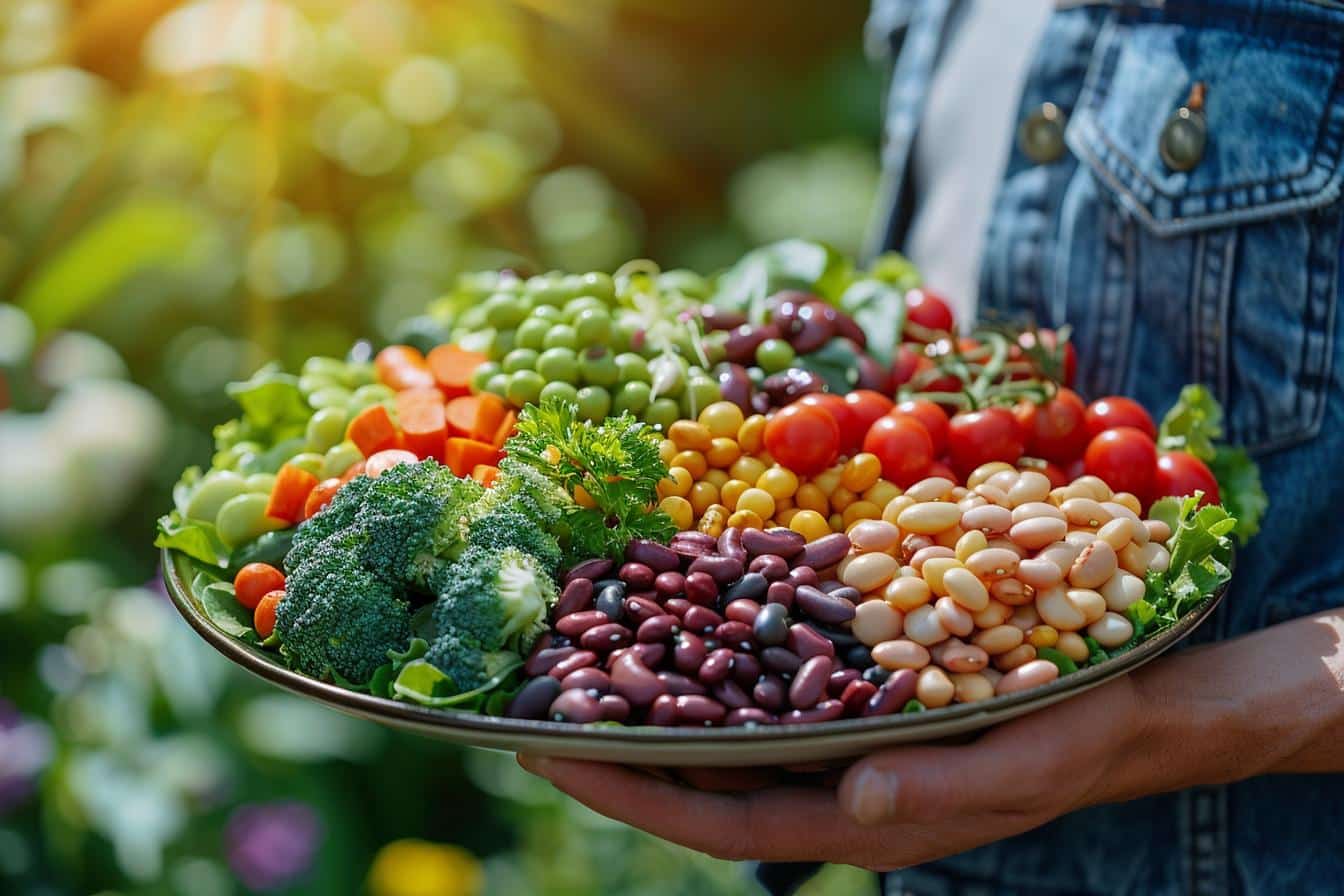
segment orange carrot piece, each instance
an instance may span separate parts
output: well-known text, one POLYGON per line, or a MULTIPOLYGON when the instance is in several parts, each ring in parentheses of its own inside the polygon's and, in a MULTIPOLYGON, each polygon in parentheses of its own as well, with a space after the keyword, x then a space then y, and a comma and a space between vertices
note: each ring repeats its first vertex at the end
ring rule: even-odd
POLYGON ((487 488, 492 487, 499 474, 499 470, 496 466, 484 464, 478 464, 472 470, 471 477, 483 486, 487 488))
POLYGON ((512 410, 507 402, 495 395, 487 393, 479 395, 480 401, 477 408, 476 419, 470 434, 471 438, 484 442, 492 442, 506 415, 512 410))
POLYGON ((454 398, 448 401, 445 407, 445 413, 450 437, 461 437, 470 438, 474 428, 478 410, 484 395, 473 395, 454 398))
POLYGON ((364 475, 366 470, 366 461, 358 461, 350 466, 342 475, 339 479, 341 485, 345 484, 361 475, 364 475))
POLYGON ((291 464, 285 464, 279 471, 266 508, 266 515, 293 524, 303 518, 303 512, 309 495, 318 484, 318 476, 291 464))
POLYGON ((392 345, 381 350, 375 358, 375 367, 379 380, 384 384, 396 390, 416 388, 432 388, 436 386, 435 379, 424 356, 414 347, 403 345, 392 345))
POLYGON ((340 477, 332 477, 319 482, 310 493, 305 503, 301 519, 306 520, 322 510, 332 499, 344 483, 340 477))
POLYGON ((400 391, 396 397, 396 409, 406 448, 421 459, 433 458, 442 464, 444 459, 445 441, 448 434, 443 399, 438 388, 420 388, 400 391))
POLYGON ((500 459, 500 453, 494 445, 472 439, 457 437, 452 437, 447 440, 446 453, 446 462, 456 475, 463 477, 469 476, 475 467, 482 464, 496 466, 500 459))
POLYGON ((516 412, 512 410, 508 410, 499 424, 490 440, 499 448, 503 449, 505 443, 515 430, 518 417, 516 412))
POLYGON ((471 394, 471 379, 477 367, 489 360, 486 355, 462 349, 455 345, 445 344, 436 347, 430 351, 426 360, 434 379, 446 398, 451 399, 471 394))
POLYGON ((383 404, 374 404, 362 411, 351 420, 347 430, 347 438, 355 443, 365 458, 383 449, 400 447, 402 437, 383 404))
POLYGON ((261 638, 268 638, 274 631, 276 620, 276 608, 285 596, 285 590, 274 590, 264 595, 254 610, 254 627, 261 638))

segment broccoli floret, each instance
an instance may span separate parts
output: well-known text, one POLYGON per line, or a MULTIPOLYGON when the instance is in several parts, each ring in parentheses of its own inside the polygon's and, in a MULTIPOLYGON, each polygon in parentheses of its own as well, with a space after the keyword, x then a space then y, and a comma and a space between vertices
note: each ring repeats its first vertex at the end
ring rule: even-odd
POLYGON ((430 646, 425 659, 440 670, 451 679, 458 693, 462 693, 484 687, 499 676, 517 667, 521 660, 518 654, 507 650, 488 651, 483 649, 476 642, 452 632, 437 637, 430 646))
POLYGON ((544 629, 547 610, 559 598, 554 582, 530 556, 514 548, 493 551, 482 548, 469 548, 453 566, 446 588, 435 604, 433 619, 437 635, 452 634, 477 644, 487 651, 506 649, 519 653, 525 652, 544 629))
POLYGON ((472 520, 467 531, 467 543, 469 547, 484 548, 496 553, 507 548, 514 548, 532 557, 547 574, 553 576, 558 572, 562 561, 562 551, 556 538, 533 519, 520 512, 513 510, 499 509, 472 520))
POLYGON ((528 464, 506 457, 499 465, 500 472, 494 483, 477 505, 476 514, 481 515, 497 510, 507 510, 520 513, 533 520, 538 527, 552 529, 562 518, 566 510, 574 505, 572 497, 538 470, 528 464))
POLYGON ((361 475, 342 486, 326 507, 303 523, 296 529, 291 547, 285 559, 286 570, 294 570, 310 558, 329 536, 345 532, 353 526, 364 504, 364 500, 375 480, 361 475))

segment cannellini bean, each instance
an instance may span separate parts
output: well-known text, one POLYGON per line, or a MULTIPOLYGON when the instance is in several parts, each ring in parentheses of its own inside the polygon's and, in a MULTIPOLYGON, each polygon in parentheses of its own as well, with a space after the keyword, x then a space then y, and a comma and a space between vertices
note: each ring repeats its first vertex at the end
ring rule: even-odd
POLYGON ((1141 522, 1138 514, 1126 505, 1116 502, 1112 500, 1101 502, 1101 506, 1115 518, 1126 518, 1141 522))
POLYGON ((914 534, 910 534, 905 536, 901 543, 900 550, 900 555, 908 564, 921 549, 934 546, 933 540, 927 536, 914 534))
POLYGON ((1037 658, 1036 648, 1029 644, 1023 643, 1017 647, 993 658, 994 666, 1005 673, 1037 658))
POLYGON ((1069 599, 1068 592, 1061 586, 1055 586, 1036 592, 1035 607, 1042 620, 1061 631, 1076 631, 1083 628, 1086 623, 1085 613, 1069 599))
POLYGON ((865 593, 884 586, 895 576, 901 564, 894 557, 885 553, 866 553, 852 556, 849 561, 839 572, 840 581, 865 593))
POLYGON ((964 531, 959 524, 954 524, 953 526, 933 536, 936 545, 945 547, 951 549, 955 552, 955 547, 964 531))
MULTIPOLYGON (((963 533, 954 548, 955 557, 965 564, 971 556, 987 548, 988 543, 984 533, 977 530, 968 530, 963 533)), ((1018 558, 1013 554, 1015 563, 1018 558)))
POLYGON ((1104 540, 1096 539, 1084 549, 1072 566, 1069 575, 1069 583, 1075 587, 1093 589, 1100 587, 1114 575, 1118 567, 1118 558, 1113 548, 1104 540))
POLYGON ((916 685, 916 698, 928 708, 940 708, 951 703, 955 694, 955 687, 944 671, 936 666, 928 666, 921 670, 916 685))
POLYGON ((1034 501, 1017 505, 1012 511, 1012 520, 1016 523, 1029 519, 1044 517, 1066 521, 1065 515, 1061 509, 1050 504, 1040 501, 1034 501))
POLYGON ((974 487, 973 493, 983 498, 989 503, 997 506, 1001 506, 1007 509, 1008 501, 1007 493, 993 485, 985 484, 981 484, 974 487))
POLYGON ((902 576, 888 583, 883 593, 883 600, 894 608, 903 612, 908 612, 927 604, 931 600, 932 594, 928 585, 922 578, 902 576))
POLYGON ((970 494, 970 490, 966 487, 961 485, 955 485, 951 491, 950 496, 953 501, 958 501, 970 494))
POLYGON ((926 560, 920 569, 922 575, 935 595, 944 596, 948 593, 945 585, 944 578, 947 571, 958 568, 964 569, 963 565, 952 556, 946 557, 939 556, 926 560))
POLYGON ((1035 559, 1043 559, 1054 563, 1059 569, 1062 576, 1067 574, 1080 553, 1082 548, 1065 541, 1059 541, 1040 550, 1037 554, 1035 559))
POLYGON ((1172 532, 1170 525, 1162 520, 1150 519, 1144 521, 1144 526, 1148 529, 1151 541, 1164 544, 1171 538, 1172 532))
POLYGON ((1118 552, 1119 565, 1128 572, 1140 577, 1145 577, 1148 567, 1148 558, 1143 547, 1135 543, 1131 542, 1118 552))
POLYGON ((1003 676, 995 690, 996 695, 1010 694, 1046 684, 1058 678, 1059 670, 1054 664, 1044 660, 1033 660, 1015 668, 1003 676))
POLYGON ((1091 475, 1083 475, 1070 484, 1070 488, 1077 490, 1077 496, 1089 497, 1102 502, 1110 500, 1113 493, 1107 484, 1099 478, 1091 475))
POLYGON ((980 632, 972 639, 972 643, 990 655, 995 656, 1006 653, 1022 644, 1025 636, 1023 630, 1011 625, 1003 624, 980 632))
POLYGON ((1098 529, 1113 518, 1098 502, 1090 498, 1068 498, 1060 507, 1069 523, 1074 526, 1098 529))
POLYGON ((1012 513, 1008 508, 992 504, 987 504, 963 512, 960 523, 963 529, 968 531, 973 530, 995 534, 1007 532, 1012 524, 1012 513))
POLYGON ((967 485, 973 489, 988 481, 990 477, 1000 472, 1016 472, 1012 465, 1002 461, 992 461, 981 465, 974 470, 967 479, 967 485))
POLYGON ((1097 537, 1106 542, 1118 553, 1132 542, 1132 529, 1131 522, 1124 518, 1110 520, 1097 531, 1097 537))
POLYGON ((1136 496, 1128 492, 1117 492, 1112 496, 1112 501, 1128 508, 1137 515, 1142 512, 1142 508, 1141 503, 1136 496))
POLYGON ((902 530, 919 534, 934 535, 947 529, 959 522, 962 511, 955 503, 933 501, 925 503, 916 503, 901 512, 896 521, 902 530))
POLYGON ((1011 616, 1013 612, 1013 607, 992 598, 986 608, 973 614, 973 619, 977 628, 986 629, 1005 623, 1011 616))
POLYGON ((865 645, 871 646, 900 637, 903 631, 904 621, 903 613, 883 600, 869 600, 861 603, 856 607, 855 616, 851 624, 851 632, 865 645))
POLYGON ((929 477, 915 483, 905 490, 905 494, 917 502, 927 502, 942 501, 950 495, 956 484, 950 480, 942 477, 929 477))
POLYGON ((1011 607, 1016 607, 1030 604, 1034 598, 1034 590, 1017 579, 1000 579, 991 584, 989 590, 992 598, 1011 607))
POLYGON ((879 552, 886 553, 894 552, 899 548, 901 535, 899 528, 892 523, 882 520, 861 520, 849 529, 847 533, 855 550, 861 553, 879 552))
POLYGON ((949 676, 954 686, 954 700, 959 703, 969 703, 987 699, 994 696, 994 686, 985 675, 978 672, 954 673, 949 676))
POLYGON ((988 680, 992 686, 997 686, 998 682, 1002 679, 1003 673, 991 666, 979 673, 988 680))
POLYGON ((1123 612, 1132 604, 1145 596, 1146 588, 1144 580, 1124 570, 1118 570, 1110 579, 1101 586, 1099 590, 1106 602, 1108 609, 1115 612, 1123 612))
POLYGON ((1006 470, 1001 470, 995 473, 986 480, 986 483, 1000 489, 1006 494, 1010 493, 1012 488, 1017 483, 1019 475, 1019 471, 1011 468, 1006 470))
POLYGON ((927 647, 947 639, 949 634, 942 624, 933 606, 926 604, 907 612, 904 622, 904 632, 907 638, 916 643, 927 647))
POLYGON ((896 524, 900 514, 916 503, 913 500, 902 494, 890 500, 885 506, 880 519, 891 523, 896 524))
POLYGON ((1098 619, 1089 625, 1087 629, 1088 634, 1098 642, 1101 646, 1109 649, 1118 647, 1128 642, 1134 632, 1133 626, 1129 619, 1119 614, 1112 612, 1106 612, 1098 619))
POLYGON ((975 626, 971 614, 951 597, 944 597, 935 602, 934 609, 939 622, 944 630, 957 637, 967 637, 974 631, 975 626))
POLYGON ((896 639, 880 643, 873 647, 871 652, 874 660, 884 668, 891 670, 906 668, 918 670, 928 665, 930 661, 929 649, 922 645, 906 639, 896 639))
POLYGON ((1065 573, 1052 559, 1039 557, 1023 560, 1019 563, 1016 576, 1020 581, 1037 589, 1045 588, 1058 584, 1063 581, 1065 573))
POLYGON ((977 612, 986 608, 990 599, 989 593, 983 582, 967 567, 948 569, 943 576, 943 586, 949 596, 963 607, 972 612, 977 612))
POLYGON ((948 559, 955 560, 955 550, 939 545, 931 545, 916 552, 910 559, 910 565, 922 575, 924 574, 924 566, 928 561, 938 559, 948 559))
POLYGON ((1065 537, 1065 542, 1077 548, 1080 552, 1091 544, 1096 539, 1096 533, 1080 529, 1069 531, 1065 537))
POLYGON ((1059 632, 1056 649, 1076 662, 1084 662, 1090 654, 1089 648, 1082 636, 1075 632, 1059 632))
POLYGON ((1017 482, 1009 489, 1008 494, 1009 505, 1015 508, 1033 502, 1044 502, 1052 488, 1049 478, 1040 472, 1032 471, 1023 471, 1018 476, 1017 482))
POLYGON ((1067 590, 1067 598, 1083 615, 1085 625, 1089 625, 1102 617, 1106 611, 1106 604, 1104 599, 1096 590, 1075 588, 1067 590))
POLYGON ((1166 572, 1170 565, 1170 554, 1164 546, 1158 543, 1150 542, 1141 549, 1146 567, 1149 571, 1166 572))
POLYGON ((959 642, 950 646, 943 650, 938 664, 948 671, 958 673, 979 672, 989 665, 989 655, 983 648, 959 642))
POLYGON ((1025 632, 1041 622, 1038 612, 1033 603, 1021 606, 1015 607, 1013 614, 1008 618, 1007 623, 1021 629, 1025 632))
POLYGON ((1042 548, 1065 537, 1068 530, 1065 520, 1046 517, 1035 517, 1014 523, 1009 532, 1009 537, 1017 544, 1030 550, 1042 548))
POLYGON ((993 535, 987 538, 987 548, 992 548, 1008 550, 1018 554, 1019 558, 1025 558, 1030 555, 1027 550, 1013 541, 1005 535, 993 535))
POLYGON ((998 548, 988 548, 987 545, 963 560, 968 570, 978 577, 987 581, 992 581, 1013 576, 1019 570, 1020 557, 1014 552, 998 548))
POLYGON ((976 494, 970 494, 957 500, 957 506, 964 512, 979 506, 985 506, 989 502, 983 497, 976 494))

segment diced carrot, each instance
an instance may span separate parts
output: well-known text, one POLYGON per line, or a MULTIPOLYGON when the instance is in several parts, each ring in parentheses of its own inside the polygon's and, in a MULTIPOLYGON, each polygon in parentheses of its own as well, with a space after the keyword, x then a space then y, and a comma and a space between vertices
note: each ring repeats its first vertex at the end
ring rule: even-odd
POLYGON ((447 440, 446 455, 446 462, 456 475, 463 477, 469 476, 474 468, 480 464, 496 466, 500 459, 500 453, 494 445, 473 439, 452 437, 447 440))
POLYGON ((374 404, 363 410, 351 420, 347 429, 347 439, 353 441, 365 457, 386 449, 400 447, 402 437, 383 404, 374 404))
POLYGON ((254 610, 254 627, 261 638, 268 638, 274 631, 276 623, 276 608, 285 596, 285 590, 274 590, 264 595, 254 610))
POLYGON ((492 465, 482 464, 478 464, 472 470, 471 477, 483 486, 487 488, 492 487, 499 473, 498 467, 492 465))
POLYGON ((351 465, 342 475, 339 480, 342 485, 345 484, 361 475, 364 475, 366 471, 366 461, 360 461, 351 465))
POLYGON ((486 393, 476 395, 459 397, 449 401, 446 407, 446 416, 451 436, 470 438, 488 442, 492 441, 504 418, 510 409, 507 403, 496 395, 486 393))
POLYGON ((340 477, 333 477, 320 481, 310 493, 305 503, 301 519, 308 519, 324 508, 332 499, 344 483, 340 477))
POLYGON ((285 464, 278 472, 266 510, 267 516, 293 524, 303 518, 303 511, 310 494, 319 483, 316 475, 292 464, 285 464))
POLYGON ((403 345, 393 345, 383 349, 375 358, 375 366, 379 380, 384 384, 396 390, 416 388, 436 388, 435 379, 424 356, 414 347, 403 345))
POLYGON ((390 469, 401 464, 419 464, 421 459, 407 450, 394 448, 375 453, 366 460, 365 467, 365 474, 371 478, 377 478, 390 469))
POLYGON ((399 392, 396 397, 396 409, 406 448, 421 459, 432 458, 443 463, 447 429, 443 398, 438 388, 417 388, 399 392))
POLYGON ((508 410, 502 419, 490 440, 498 447, 502 449, 508 438, 513 434, 518 418, 516 411, 508 410))
POLYGON ((477 368, 488 360, 487 355, 462 349, 455 345, 445 344, 436 347, 429 352, 427 362, 434 379, 446 398, 454 398, 469 395, 472 376, 477 368))

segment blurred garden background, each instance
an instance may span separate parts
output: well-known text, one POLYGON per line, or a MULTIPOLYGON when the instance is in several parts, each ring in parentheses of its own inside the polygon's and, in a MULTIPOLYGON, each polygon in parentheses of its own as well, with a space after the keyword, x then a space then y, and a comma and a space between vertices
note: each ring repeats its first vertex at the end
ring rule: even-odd
MULTIPOLYGON (((876 189, 879 77, 862 55, 863 0, 678 0, 0 0, 0 797, 0 893, 24 896, 279 893, 468 896, 472 894, 733 894, 754 892, 744 869, 676 849, 595 816, 518 770, 509 756, 453 749, 333 714, 262 684, 226 664, 176 617, 158 582, 152 528, 182 467, 209 460, 211 426, 233 414, 222 387, 274 358, 294 369, 309 354, 341 354, 357 339, 386 342, 462 271, 485 268, 611 270, 633 256, 711 273, 752 246, 787 235, 823 239, 849 252, 858 250, 876 189)), ((873 893, 862 873, 834 868, 804 893, 873 893)))

